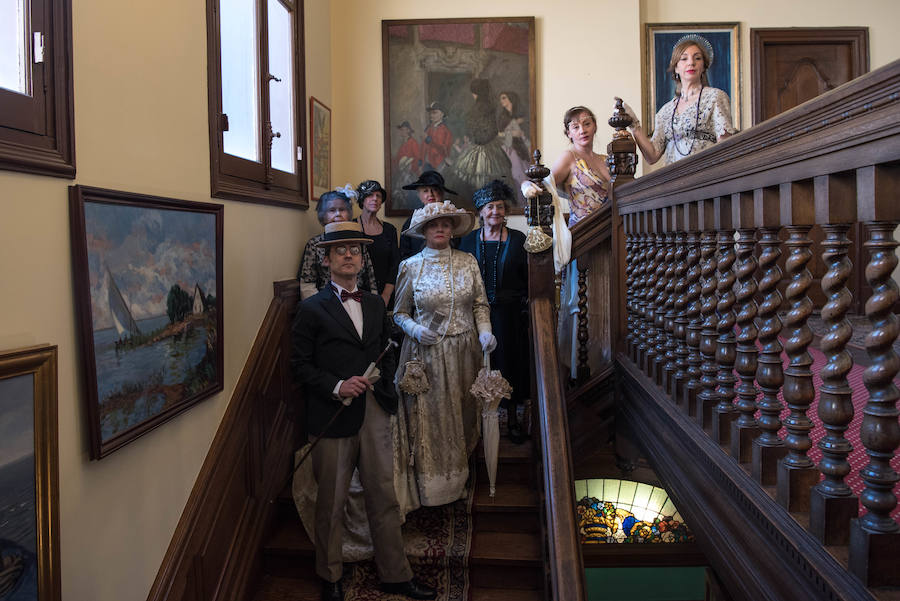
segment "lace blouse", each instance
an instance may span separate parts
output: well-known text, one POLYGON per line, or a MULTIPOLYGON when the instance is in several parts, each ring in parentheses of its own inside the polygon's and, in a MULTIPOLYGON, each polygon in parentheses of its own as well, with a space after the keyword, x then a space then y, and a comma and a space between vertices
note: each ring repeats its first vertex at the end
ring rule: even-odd
POLYGON ((680 114, 674 114, 674 132, 673 128, 673 115, 676 104, 676 97, 666 104, 656 113, 654 130, 651 141, 658 152, 664 152, 665 165, 701 151, 713 145, 720 136, 737 132, 732 123, 732 118, 729 98, 722 90, 710 87, 704 87, 699 99, 687 106, 680 114), (699 101, 699 117, 697 107, 699 101))

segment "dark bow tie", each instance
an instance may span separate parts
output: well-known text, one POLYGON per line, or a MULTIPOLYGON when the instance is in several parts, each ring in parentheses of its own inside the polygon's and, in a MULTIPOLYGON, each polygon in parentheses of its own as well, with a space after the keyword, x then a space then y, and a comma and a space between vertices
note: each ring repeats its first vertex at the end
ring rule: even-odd
POLYGON ((345 290, 341 290, 338 292, 338 288, 334 288, 335 293, 339 293, 339 295, 342 303, 348 301, 346 300, 351 299, 361 303, 362 297, 362 291, 358 289, 354 292, 348 292, 345 290))

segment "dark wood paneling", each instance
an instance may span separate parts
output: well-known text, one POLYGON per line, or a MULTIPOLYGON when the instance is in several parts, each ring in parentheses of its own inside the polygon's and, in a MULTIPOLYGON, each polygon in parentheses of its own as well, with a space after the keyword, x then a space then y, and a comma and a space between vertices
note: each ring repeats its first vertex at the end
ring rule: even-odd
POLYGON ((298 282, 291 280, 275 284, 275 293, 238 382, 148 596, 148 601, 236 601, 244 599, 259 573, 258 551, 275 507, 271 502, 283 486, 291 465, 292 452, 299 439, 297 416, 302 413, 302 400, 296 393, 288 365, 290 324, 299 296, 298 282))

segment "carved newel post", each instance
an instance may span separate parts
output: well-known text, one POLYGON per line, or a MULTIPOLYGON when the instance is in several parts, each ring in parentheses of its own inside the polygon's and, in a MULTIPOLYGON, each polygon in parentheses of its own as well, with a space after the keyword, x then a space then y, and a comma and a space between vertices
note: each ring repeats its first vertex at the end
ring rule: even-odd
POLYGON ((627 129, 632 123, 632 119, 626 112, 621 98, 615 97, 615 105, 612 116, 608 121, 609 125, 615 129, 612 140, 607 146, 607 164, 611 177, 611 185, 620 184, 633 179, 638 162, 638 158, 635 141, 627 129))
POLYGON ((551 194, 543 187, 543 180, 551 171, 541 163, 541 152, 535 149, 533 162, 526 171, 529 180, 541 187, 541 193, 527 200, 525 213, 529 228, 526 238, 525 248, 529 255, 529 297, 533 299, 540 297, 555 298, 553 257, 550 251, 552 247, 551 227, 554 211, 551 194))

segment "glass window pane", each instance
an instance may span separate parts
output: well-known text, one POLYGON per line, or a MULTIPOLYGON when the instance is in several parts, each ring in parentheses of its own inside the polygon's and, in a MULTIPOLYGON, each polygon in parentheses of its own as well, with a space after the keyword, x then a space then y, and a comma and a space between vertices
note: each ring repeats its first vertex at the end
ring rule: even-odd
POLYGON ((29 38, 26 34, 26 28, 30 29, 27 17, 28 5, 25 0, 0 0, 0 87, 22 94, 31 95, 30 79, 29 38))
POLYGON ((222 99, 223 112, 227 115, 229 128, 223 134, 224 153, 260 162, 259 86, 258 23, 255 0, 220 0, 221 71, 222 99))
POLYGON ((293 36, 292 13, 278 0, 268 0, 268 30, 269 72, 274 78, 270 80, 270 115, 273 132, 280 132, 280 137, 273 138, 271 154, 272 168, 291 173, 295 173, 294 96, 293 36))

